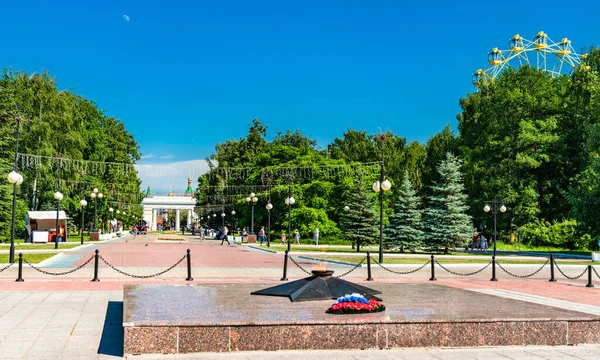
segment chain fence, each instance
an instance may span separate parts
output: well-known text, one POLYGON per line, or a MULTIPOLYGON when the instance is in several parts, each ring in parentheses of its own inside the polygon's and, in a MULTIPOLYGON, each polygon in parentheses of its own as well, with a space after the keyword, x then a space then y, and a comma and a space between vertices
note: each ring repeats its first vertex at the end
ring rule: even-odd
POLYGON ((439 266, 444 270, 454 275, 459 276, 470 276, 475 275, 483 271, 489 267, 492 263, 491 261, 486 265, 482 268, 473 272, 469 273, 459 273, 449 269, 442 265, 439 261, 435 260, 435 263, 439 266))
POLYGON ((511 272, 505 268, 497 261, 496 262, 497 265, 507 274, 516 278, 528 278, 533 276, 540 272, 549 262, 551 260, 547 260, 541 267, 532 273, 527 275, 518 275, 511 272))
POLYGON ((391 273, 399 275, 406 275, 414 273, 424 268, 429 264, 431 263, 431 259, 419 267, 415 269, 407 271, 398 271, 392 270, 386 267, 373 258, 370 260, 372 260, 378 265, 385 270, 391 273))
POLYGON ((156 277, 164 274, 170 271, 180 264, 185 258, 186 260, 187 255, 185 255, 173 265, 166 269, 160 272, 154 274, 146 275, 137 275, 128 273, 117 268, 111 264, 106 261, 100 254, 99 257, 106 265, 120 274, 134 278, 144 279, 149 278, 156 277))
POLYGON ((55 273, 44 270, 35 266, 26 260, 26 258, 23 258, 23 261, 29 265, 30 267, 39 272, 47 275, 56 276, 60 276, 65 275, 76 272, 84 267, 95 257, 93 256, 92 255, 89 259, 79 266, 70 270, 62 272, 55 273))
POLYGON ((580 278, 586 273, 587 269, 587 267, 585 267, 582 273, 577 276, 573 277, 566 275, 560 268, 556 262, 554 262, 554 264, 558 271, 566 278, 572 280, 576 280, 580 278))
POLYGON ((597 271, 593 265, 592 268, 592 269, 596 276, 597 277, 600 279, 600 275, 597 271))
POLYGON ((288 256, 291 261, 301 270, 304 272, 309 275, 312 275, 312 273, 303 268, 297 261, 290 256, 288 256))
POLYGON ((364 258, 352 268, 346 272, 340 275, 334 277, 339 278, 340 278, 349 274, 355 270, 360 267, 367 258, 365 256, 364 258))
POLYGON ((11 263, 9 264, 3 268, 1 270, 0 268, 0 273, 1 273, 6 270, 14 264, 15 263, 11 263))

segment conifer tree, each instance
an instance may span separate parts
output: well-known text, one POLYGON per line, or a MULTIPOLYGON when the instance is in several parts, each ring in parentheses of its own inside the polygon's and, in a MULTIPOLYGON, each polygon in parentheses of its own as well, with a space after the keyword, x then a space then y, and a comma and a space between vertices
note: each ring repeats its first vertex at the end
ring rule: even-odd
POLYGON ((429 199, 429 207, 426 212, 427 241, 429 245, 443 248, 462 247, 470 240, 473 232, 472 217, 465 212, 469 209, 467 203, 468 198, 464 191, 463 176, 460 170, 461 162, 459 158, 448 152, 445 159, 441 161, 437 169, 440 176, 440 181, 435 183, 431 189, 432 194, 429 199))
POLYGON ((386 243, 391 246, 400 247, 402 251, 406 248, 413 249, 422 245, 424 239, 423 224, 421 205, 421 200, 414 190, 407 171, 405 172, 403 181, 399 188, 399 197, 394 206, 395 213, 389 216, 390 225, 384 231, 386 238, 386 243))
POLYGON ((343 234, 346 238, 356 245, 357 252, 360 251, 360 246, 363 245, 373 243, 377 237, 377 223, 378 217, 374 208, 375 206, 374 199, 368 195, 363 186, 358 185, 355 189, 355 191, 350 193, 346 207, 340 217, 340 223, 343 234))

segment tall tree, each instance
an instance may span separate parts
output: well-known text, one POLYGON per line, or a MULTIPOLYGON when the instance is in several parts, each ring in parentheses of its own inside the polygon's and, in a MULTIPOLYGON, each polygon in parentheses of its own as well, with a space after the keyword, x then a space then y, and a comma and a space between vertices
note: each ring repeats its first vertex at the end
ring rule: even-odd
POLYGON ((423 224, 421 204, 421 200, 411 184, 408 172, 405 172, 405 176, 398 190, 399 195, 394 207, 394 213, 389 216, 389 225, 384 231, 387 244, 396 247, 400 247, 402 251, 406 248, 414 249, 422 245, 424 239, 423 224))
POLYGON ((440 181, 435 183, 432 187, 432 194, 429 198, 429 207, 426 212, 427 241, 430 245, 448 249, 454 247, 461 247, 470 241, 473 230, 473 225, 471 216, 466 213, 468 209, 467 201, 468 197, 464 192, 463 177, 461 171, 461 161, 453 153, 448 152, 445 159, 441 161, 437 169, 440 176, 440 181))
POLYGON ((373 197, 369 196, 363 186, 357 184, 355 191, 351 192, 347 200, 347 206, 340 216, 340 223, 344 237, 356 245, 357 252, 361 250, 359 246, 374 243, 377 238, 377 232, 378 216, 375 210, 375 203, 373 197))

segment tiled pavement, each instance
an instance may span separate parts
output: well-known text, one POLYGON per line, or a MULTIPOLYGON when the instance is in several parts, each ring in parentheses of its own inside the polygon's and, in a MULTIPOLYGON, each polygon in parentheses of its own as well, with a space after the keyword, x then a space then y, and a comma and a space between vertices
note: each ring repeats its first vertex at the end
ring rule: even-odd
MULTIPOLYGON (((122 285, 128 283, 185 283, 186 270, 185 261, 170 272, 157 278, 135 279, 119 274, 104 265, 100 269, 100 282, 89 282, 93 276, 93 263, 72 274, 56 277, 42 274, 30 268, 23 268, 25 283, 16 283, 17 268, 13 267, 0 274, 0 359, 89 359, 118 357, 122 356, 122 285)), ((279 283, 283 259, 281 255, 265 253, 236 246, 219 246, 220 242, 195 240, 185 243, 157 243, 149 236, 140 236, 134 241, 129 238, 101 245, 100 252, 106 260, 123 270, 138 275, 149 275, 163 270, 184 256, 186 248, 191 248, 194 283, 279 283)), ((557 283, 548 283, 548 275, 543 271, 531 279, 514 279, 503 273, 498 273, 499 282, 489 282, 489 271, 467 278, 446 273, 437 268, 437 284, 465 289, 491 292, 501 296, 514 296, 532 299, 541 295, 543 303, 555 299, 586 305, 600 306, 600 288, 586 288, 584 278, 574 281, 562 279, 557 283)), ((357 358, 398 359, 408 358, 431 359, 491 358, 514 359, 595 359, 600 358, 599 347, 579 347, 557 348, 441 349, 379 350, 310 352, 310 357, 317 359, 357 358)), ((61 257, 42 265, 44 270, 58 272, 73 264, 80 265, 92 255, 97 246, 89 246, 79 251, 66 252, 61 257)), ((372 270, 376 281, 395 283, 428 283, 429 271, 428 267, 412 275, 397 275, 378 268, 372 270)), ((224 356, 236 359, 254 358, 275 359, 305 358, 306 352, 276 352, 228 354, 224 356)), ((366 284, 366 269, 360 268, 348 275, 346 279, 366 284)), ((290 263, 288 276, 291 280, 306 276, 297 267, 290 263)), ((178 358, 221 359, 223 355, 211 355, 157 358, 178 358)), ((469 267, 447 265, 456 271, 466 272, 476 269, 481 265, 473 265, 469 267)), ((531 273, 531 267, 511 268, 517 274, 531 273)), ((349 267, 329 264, 337 272, 346 271, 349 267)), ((568 274, 576 275, 580 268, 564 269, 568 274)), ((311 270, 311 262, 300 261, 301 265, 311 270)), ((596 311, 594 307, 581 306, 581 309, 596 311)), ((154 357, 134 357, 141 359, 154 357)))

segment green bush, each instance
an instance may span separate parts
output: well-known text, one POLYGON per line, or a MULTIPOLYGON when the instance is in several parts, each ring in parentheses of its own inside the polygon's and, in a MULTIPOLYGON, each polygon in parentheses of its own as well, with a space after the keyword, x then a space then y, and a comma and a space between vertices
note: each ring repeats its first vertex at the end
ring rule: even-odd
POLYGON ((535 246, 552 246, 562 248, 567 248, 572 250, 579 249, 583 250, 589 248, 592 241, 591 236, 587 234, 578 234, 578 221, 571 219, 566 219, 561 222, 556 221, 552 222, 536 220, 521 227, 522 234, 524 243, 535 246))

